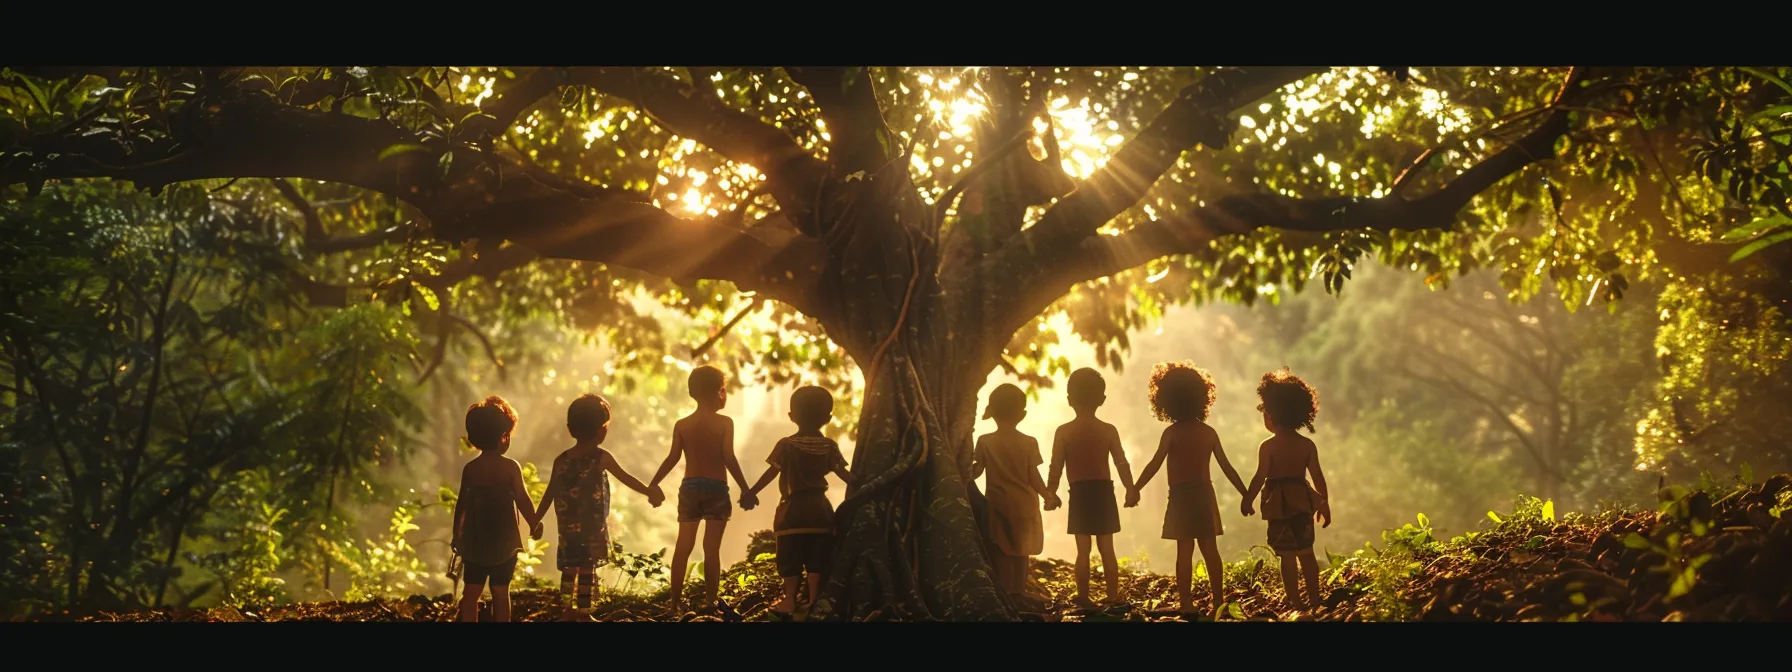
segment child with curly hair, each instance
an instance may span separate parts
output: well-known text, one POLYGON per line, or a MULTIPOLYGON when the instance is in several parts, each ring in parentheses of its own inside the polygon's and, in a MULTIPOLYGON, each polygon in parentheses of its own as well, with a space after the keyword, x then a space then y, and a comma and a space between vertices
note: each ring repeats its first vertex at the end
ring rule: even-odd
POLYGON ((1211 479, 1211 463, 1215 461, 1241 496, 1247 489, 1229 461, 1216 431, 1205 422, 1215 399, 1215 385, 1209 373, 1187 361, 1156 364, 1149 383, 1149 399, 1156 419, 1171 423, 1161 435, 1159 448, 1127 495, 1126 507, 1137 506, 1141 491, 1167 462, 1169 495, 1161 538, 1177 541, 1176 579, 1181 611, 1191 612, 1192 552, 1198 546, 1206 566, 1215 610, 1222 606, 1224 568, 1217 547, 1217 536, 1223 534, 1216 494, 1211 479))
POLYGON ((1326 483, 1314 443, 1299 433, 1300 429, 1312 430, 1318 407, 1317 392, 1287 368, 1264 375, 1257 390, 1265 426, 1273 435, 1261 444, 1257 469, 1241 508, 1245 516, 1253 515, 1252 502, 1261 491, 1263 516, 1268 524, 1268 543, 1281 558, 1281 571, 1290 607, 1304 609, 1319 602, 1318 568, 1313 549, 1315 520, 1328 528, 1331 520, 1326 483), (1302 600, 1295 562, 1305 579, 1308 600, 1302 600), (1310 472, 1312 485, 1306 480, 1310 472))

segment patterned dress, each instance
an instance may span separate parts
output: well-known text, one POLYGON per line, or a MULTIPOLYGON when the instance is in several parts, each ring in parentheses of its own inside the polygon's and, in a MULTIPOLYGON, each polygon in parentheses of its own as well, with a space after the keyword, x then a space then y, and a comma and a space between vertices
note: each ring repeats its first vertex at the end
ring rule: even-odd
POLYGON ((601 449, 581 456, 569 451, 562 453, 555 461, 548 494, 553 500, 557 518, 559 546, 556 557, 559 569, 591 569, 607 564, 610 553, 610 543, 607 525, 610 508, 610 483, 602 464, 608 455, 601 449))

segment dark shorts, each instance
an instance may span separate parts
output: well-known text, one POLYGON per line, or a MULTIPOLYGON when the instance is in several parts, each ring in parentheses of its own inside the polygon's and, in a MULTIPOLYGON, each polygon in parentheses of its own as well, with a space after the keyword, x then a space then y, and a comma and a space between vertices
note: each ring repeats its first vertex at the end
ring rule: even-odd
POLYGON ((1311 549, 1315 540, 1314 520, 1311 514, 1268 521, 1268 529, 1267 540, 1270 547, 1278 553, 1292 553, 1311 549))
POLYGON ((830 569, 833 558, 835 543, 835 534, 789 534, 776 537, 776 564, 780 577, 787 578, 802 576, 805 570, 812 574, 824 573, 830 569))
POLYGON ((1111 480, 1091 480, 1071 483, 1069 488, 1068 533, 1075 535, 1104 535, 1118 533, 1121 529, 1120 520, 1114 485, 1111 480))
POLYGON ((507 586, 512 582, 517 565, 517 559, 513 557, 508 561, 487 565, 465 564, 463 580, 466 586, 487 585, 494 587, 507 586))
POLYGON ((677 514, 679 523, 697 522, 702 520, 725 521, 730 519, 732 511, 729 488, 724 481, 705 478, 686 478, 681 484, 678 496, 677 514))
POLYGON ((1170 488, 1162 535, 1163 540, 1195 540, 1213 538, 1223 534, 1218 508, 1216 495, 1210 482, 1195 482, 1175 485, 1170 488))

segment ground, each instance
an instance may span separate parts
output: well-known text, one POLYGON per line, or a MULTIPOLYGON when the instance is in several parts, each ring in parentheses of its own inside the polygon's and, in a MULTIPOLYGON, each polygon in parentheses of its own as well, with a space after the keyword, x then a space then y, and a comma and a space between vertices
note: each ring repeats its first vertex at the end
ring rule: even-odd
MULTIPOLYGON (((1760 483, 1693 490, 1665 488, 1657 510, 1614 510, 1592 515, 1570 514, 1557 520, 1551 504, 1530 499, 1506 516, 1490 512, 1487 528, 1447 540, 1434 539, 1425 518, 1384 534, 1384 544, 1346 556, 1332 556, 1322 576, 1326 594, 1323 606, 1306 614, 1285 610, 1277 561, 1270 556, 1247 559, 1227 566, 1228 604, 1219 610, 1218 620, 1384 621, 1389 620, 1531 621, 1792 621, 1792 514, 1792 475, 1779 475, 1760 483)), ((304 603, 257 611, 228 608, 102 613, 82 621, 445 621, 454 618, 454 600, 442 595, 355 603, 304 603)), ((1075 590, 1070 563, 1046 558, 1034 563, 1032 578, 1045 606, 1020 613, 1028 621, 1184 621, 1174 610, 1174 578, 1160 574, 1122 571, 1126 603, 1103 609, 1075 609, 1068 604, 1075 590)), ((766 620, 778 586, 767 533, 760 533, 748 550, 751 558, 729 569, 722 583, 724 609, 673 616, 647 598, 619 594, 602 599, 589 618, 602 621, 766 620)), ((516 620, 544 621, 558 618, 552 591, 519 591, 512 599, 516 620)), ((1101 599, 1102 571, 1097 567, 1091 585, 1101 599)), ((1211 614, 1211 599, 1202 594, 1198 606, 1211 614)))

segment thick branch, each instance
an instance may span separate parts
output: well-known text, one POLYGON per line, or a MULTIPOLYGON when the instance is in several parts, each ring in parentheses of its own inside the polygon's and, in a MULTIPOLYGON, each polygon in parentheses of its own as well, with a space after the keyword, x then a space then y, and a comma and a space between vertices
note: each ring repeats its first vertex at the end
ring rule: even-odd
POLYGON ((1133 268, 1165 256, 1199 253, 1220 237, 1268 227, 1291 231, 1326 232, 1365 229, 1388 230, 1449 229, 1458 214, 1478 194, 1534 162, 1554 157, 1554 142, 1568 131, 1568 111, 1560 105, 1584 76, 1584 68, 1573 69, 1545 119, 1517 142, 1476 165, 1438 191, 1412 201, 1395 194, 1376 199, 1349 197, 1297 199, 1274 194, 1257 194, 1228 197, 1215 204, 1144 223, 1118 236, 1089 236, 1079 246, 1076 253, 1050 258, 1056 267, 1037 282, 1023 283, 1035 288, 1031 298, 1021 302, 1017 314, 1009 318, 1024 320, 1036 315, 1071 286, 1133 268))
POLYGON ((818 108, 831 138, 829 159, 842 175, 859 171, 874 172, 890 159, 895 140, 885 123, 868 67, 784 67, 790 78, 807 89, 818 108))
POLYGON ((309 250, 325 254, 376 247, 383 243, 402 239, 410 232, 404 227, 395 226, 382 230, 348 237, 330 237, 324 231, 316 206, 302 195, 294 185, 283 179, 270 180, 284 198, 301 214, 305 222, 304 246, 309 250))
POLYGON ((574 80, 632 101, 662 126, 683 137, 695 139, 733 162, 748 164, 766 174, 769 189, 787 215, 808 235, 817 235, 819 231, 812 219, 816 190, 828 176, 828 165, 798 144, 796 140, 783 131, 747 113, 731 107, 712 96, 699 94, 678 80, 660 71, 641 69, 584 68, 575 71, 574 80))
POLYGON ((1237 122, 1226 117, 1231 111, 1270 94, 1281 87, 1322 70, 1310 67, 1261 67, 1217 72, 1182 90, 1176 100, 1116 152, 1102 168, 1051 209, 1020 243, 1029 247, 1058 244, 1074 244, 1128 208, 1132 207, 1184 152, 1198 144, 1217 149, 1226 147, 1237 122))

